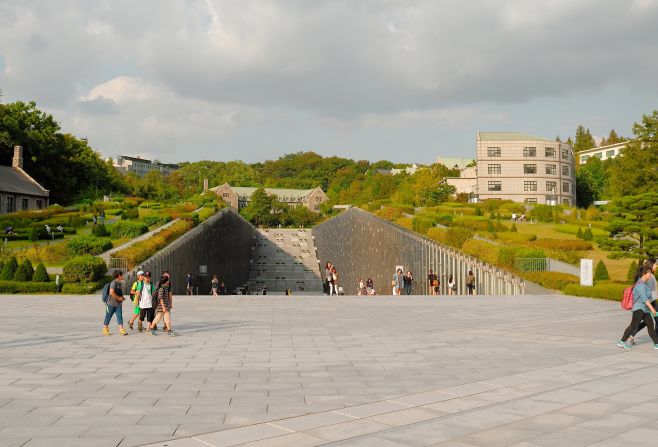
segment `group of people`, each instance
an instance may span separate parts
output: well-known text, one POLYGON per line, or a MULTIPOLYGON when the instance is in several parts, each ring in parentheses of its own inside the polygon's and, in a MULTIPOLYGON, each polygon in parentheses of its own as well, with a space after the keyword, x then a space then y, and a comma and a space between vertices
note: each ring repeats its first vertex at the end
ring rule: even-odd
MULTIPOLYGON (((47 234, 51 234, 52 230, 50 226, 47 224, 45 224, 44 227, 47 234)), ((56 228, 56 232, 63 232, 64 230, 63 226, 60 223, 56 228)))
POLYGON ((227 294, 226 293, 226 287, 224 282, 219 280, 217 273, 212 275, 211 285, 211 289, 210 294, 214 296, 223 295, 227 294))
MULTIPOLYGON (((134 330, 134 321, 138 321, 138 329, 141 333, 145 329, 148 334, 156 336, 157 324, 164 319, 164 332, 171 336, 175 336, 171 323, 171 311, 173 304, 173 297, 169 271, 164 270, 158 281, 153 284, 151 272, 146 272, 139 270, 137 274, 137 279, 131 287, 129 296, 133 307, 133 315, 128 323, 131 330, 134 330)), ((121 336, 128 334, 123 325, 123 317, 122 306, 125 299, 122 287, 124 276, 120 270, 116 270, 113 275, 113 279, 109 286, 109 291, 105 307, 105 315, 103 329, 104 335, 110 335, 109 324, 115 314, 121 336)))
POLYGON ((653 342, 653 348, 658 350, 658 336, 655 329, 658 325, 658 317, 656 314, 656 300, 658 297, 658 289, 655 275, 658 265, 655 259, 648 259, 638 269, 632 289, 632 306, 631 321, 625 330, 618 344, 620 348, 628 349, 635 344, 635 340, 637 333, 646 327, 650 337, 653 342))
POLYGON ((338 276, 336 268, 331 262, 327 262, 325 266, 325 280, 323 284, 324 294, 327 295, 339 295, 338 280, 338 276))
MULTIPOLYGON (((427 277, 429 290, 431 295, 440 295, 440 291, 441 281, 439 275, 435 273, 430 269, 427 277)), ((469 270, 465 279, 465 283, 468 295, 475 295, 476 278, 473 272, 469 270)), ((453 275, 449 273, 447 281, 446 288, 447 295, 457 295, 457 284, 453 275)))
POLYGON ((373 281, 371 277, 364 281, 363 277, 360 277, 358 283, 358 289, 357 296, 365 296, 376 295, 373 281))

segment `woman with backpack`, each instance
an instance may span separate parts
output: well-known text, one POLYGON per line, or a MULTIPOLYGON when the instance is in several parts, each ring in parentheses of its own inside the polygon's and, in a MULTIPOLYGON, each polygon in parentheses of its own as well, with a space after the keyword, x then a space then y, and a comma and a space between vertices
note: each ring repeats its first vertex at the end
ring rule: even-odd
MULTIPOLYGON (((654 302, 658 298, 657 283, 655 276, 657 266, 656 259, 651 258, 645 261, 641 267, 639 267, 635 277, 635 283, 639 280, 643 268, 647 267, 652 269, 652 274, 651 278, 647 281, 647 285, 648 285, 651 291, 654 302)), ((631 344, 635 344, 635 338, 636 334, 642 330, 645 326, 644 322, 641 322, 638 328, 633 332, 629 338, 628 342, 631 344)), ((654 317, 654 321, 656 321, 656 327, 658 327, 658 319, 654 317)))
POLYGON ((632 314, 631 322, 624 332, 623 336, 617 344, 620 348, 628 349, 632 346, 626 342, 632 333, 636 331, 643 321, 654 344, 654 349, 658 349, 658 336, 655 329, 652 317, 656 317, 656 311, 652 304, 653 298, 648 282, 652 276, 652 269, 645 266, 642 270, 642 274, 640 279, 636 283, 632 290, 633 299, 632 314))

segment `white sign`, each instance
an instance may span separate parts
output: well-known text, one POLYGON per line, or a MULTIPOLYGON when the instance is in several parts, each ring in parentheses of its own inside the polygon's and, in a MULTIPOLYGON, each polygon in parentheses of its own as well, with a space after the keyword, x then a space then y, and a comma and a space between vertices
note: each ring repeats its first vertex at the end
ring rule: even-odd
POLYGON ((208 271, 207 266, 208 265, 199 265, 199 274, 207 274, 208 271))
POLYGON ((593 286, 593 261, 590 259, 581 259, 580 272, 580 284, 583 286, 593 286))
POLYGON ((396 274, 398 270, 402 270, 403 274, 404 272, 404 270, 403 265, 397 265, 395 270, 396 274))

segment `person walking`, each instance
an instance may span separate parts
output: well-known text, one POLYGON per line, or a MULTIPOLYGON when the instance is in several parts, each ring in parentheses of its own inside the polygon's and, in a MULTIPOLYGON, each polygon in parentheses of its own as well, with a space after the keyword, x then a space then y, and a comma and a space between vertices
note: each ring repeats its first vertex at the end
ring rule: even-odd
POLYGON ((371 277, 366 280, 366 287, 367 295, 374 295, 374 283, 371 277))
POLYGON ((397 269, 396 273, 393 275, 392 286, 393 286, 392 293, 395 297, 396 296, 402 295, 403 280, 403 276, 402 269, 397 269))
POLYGON ((187 276, 186 282, 187 282, 186 290, 186 294, 189 296, 193 295, 193 288, 194 284, 193 277, 191 272, 189 272, 187 276))
POLYGON ((467 275, 466 278, 466 283, 468 295, 474 295, 475 286, 476 280, 475 276, 472 271, 469 270, 467 275))
POLYGON ((173 296, 170 292, 170 283, 168 275, 163 274, 159 280, 156 295, 155 317, 149 328, 151 330, 155 330, 157 327, 157 323, 164 318, 165 332, 172 337, 176 334, 172 331, 170 311, 173 305, 173 296))
POLYGON ((155 311, 153 304, 156 291, 155 286, 151 280, 151 272, 144 272, 142 284, 137 297, 140 310, 138 327, 140 332, 143 330, 143 322, 146 321, 147 325, 147 333, 151 335, 156 335, 154 331, 150 327, 150 326, 154 319, 155 311))
MULTIPOLYGON (((657 282, 655 276, 656 270, 658 266, 656 259, 652 258, 647 260, 643 263, 642 267, 639 267, 637 272, 635 276, 635 283, 640 279, 640 276, 644 267, 651 268, 652 274, 647 283, 651 292, 653 301, 655 301, 658 297, 658 291, 657 282)), ((631 335, 628 340, 630 344, 635 344, 635 338, 636 334, 646 327, 643 321, 642 321, 637 329, 631 335)), ((656 327, 658 327, 658 318, 654 319, 656 327)))
MULTIPOLYGON (((133 314, 128 324, 131 330, 134 330, 134 321, 139 318, 140 312, 138 294, 138 289, 142 289, 141 288, 144 278, 144 272, 141 270, 137 272, 137 280, 132 284, 130 292, 130 299, 133 304, 133 314)), ((138 321, 138 330, 141 332, 143 329, 141 321, 138 321)))
POLYGON ((331 269, 331 274, 330 291, 330 295, 334 295, 338 296, 338 276, 336 268, 332 264, 331 269))
POLYGON ((448 278, 447 286, 448 290, 447 289, 448 295, 455 295, 456 291, 456 283, 454 279, 452 274, 450 274, 448 278))
POLYGON ((332 275, 332 266, 331 262, 327 262, 325 266, 325 280, 323 284, 324 294, 326 295, 330 295, 331 293, 331 289, 330 285, 332 281, 331 279, 332 275))
POLYGON ((658 350, 658 337, 651 317, 656 317, 656 311, 652 303, 653 301, 650 287, 648 283, 652 275, 652 270, 648 267, 643 267, 642 273, 640 278, 635 284, 632 291, 633 297, 633 305, 632 309, 631 322, 624 332, 623 336, 617 344, 619 348, 629 349, 632 345, 626 342, 630 336, 639 326, 643 320, 654 345, 653 348, 658 350))
POLYGON ((406 275, 403 277, 404 293, 406 295, 411 295, 412 288, 413 276, 412 274, 409 270, 406 275))
POLYGON ((358 281, 358 290, 357 294, 358 296, 362 296, 367 294, 365 283, 363 277, 360 277, 358 281))
POLYGON ((216 296, 218 296, 219 282, 219 280, 216 274, 213 274, 211 282, 211 295, 216 296))
POLYGON ((120 270, 116 270, 112 273, 114 278, 110 284, 109 289, 109 298, 106 304, 106 309, 103 330, 103 334, 107 336, 111 335, 109 328, 109 324, 113 315, 116 315, 120 335, 128 335, 123 326, 122 303, 124 300, 123 293, 121 285, 121 281, 123 281, 123 274, 120 270))

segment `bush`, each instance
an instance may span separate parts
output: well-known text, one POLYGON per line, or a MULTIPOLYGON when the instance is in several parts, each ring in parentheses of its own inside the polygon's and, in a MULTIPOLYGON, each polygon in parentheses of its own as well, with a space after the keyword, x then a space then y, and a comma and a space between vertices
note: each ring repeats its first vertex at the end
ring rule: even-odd
POLYGON ((609 280, 610 278, 608 271, 606 266, 602 260, 600 260, 597 264, 595 269, 594 276, 594 281, 602 281, 609 280))
POLYGON ((455 248, 461 248, 467 240, 472 238, 473 234, 472 232, 466 229, 458 228, 450 228, 446 229, 436 228, 430 228, 428 231, 428 237, 445 245, 448 245, 455 248))
POLYGON ((17 282, 21 282, 32 281, 33 276, 34 274, 34 270, 32 265, 29 259, 24 259, 16 271, 14 275, 13 280, 17 282))
POLYGON ((500 246, 481 240, 470 239, 464 242, 461 248, 461 250, 465 253, 478 258, 481 260, 490 264, 496 264, 498 260, 500 246))
POLYGON ((597 298, 617 301, 621 301, 624 289, 629 286, 626 284, 621 284, 608 281, 598 283, 593 286, 582 286, 578 284, 572 284, 565 286, 562 291, 564 294, 577 296, 597 298))
POLYGON ((126 237, 133 238, 137 237, 149 231, 148 226, 140 221, 121 221, 113 225, 111 233, 111 238, 115 239, 122 238, 126 237))
POLYGON ((580 280, 577 276, 569 274, 556 272, 526 272, 521 276, 527 280, 535 283, 543 287, 555 290, 561 290, 568 285, 573 284, 578 284, 580 280))
POLYGON ((489 221, 488 219, 486 231, 492 233, 496 231, 495 227, 494 226, 493 221, 490 219, 489 221))
POLYGON ((14 274, 18 268, 18 264, 15 257, 11 257, 4 265, 2 270, 0 273, 0 280, 5 281, 13 281, 14 274))
POLYGON ((412 230, 412 223, 413 219, 411 218, 405 217, 401 217, 396 220, 395 223, 400 226, 406 229, 411 230, 412 230))
POLYGON ((629 266, 629 268, 627 274, 627 281, 630 283, 634 283, 639 269, 639 263, 635 261, 632 261, 629 266))
POLYGON ((0 271, 1 273, 4 266, 4 261, 0 260, 0 271))
POLYGON ((510 230, 511 232, 516 233, 518 232, 518 230, 515 224, 516 223, 512 223, 510 230))
POLYGON ((92 234, 97 237, 106 237, 110 235, 110 234, 104 224, 98 224, 92 228, 92 234))
POLYGON ((507 242, 512 242, 523 243, 533 241, 537 239, 535 234, 516 233, 510 232, 504 232, 497 235, 499 240, 507 242))
POLYGON ((57 293, 58 287, 55 283, 49 282, 21 282, 0 280, 0 294, 21 293, 47 293, 52 294, 57 293))
POLYGON ((94 282, 99 280, 107 272, 107 267, 104 261, 97 257, 90 255, 84 255, 75 257, 66 263, 63 270, 65 282, 94 282))
POLYGON ((121 214, 121 219, 124 220, 131 219, 135 219, 139 218, 139 212, 138 208, 130 208, 126 210, 121 214))
MULTIPOLYGON (((155 215, 149 215, 142 218, 141 221, 145 224, 150 227, 155 225, 160 226, 165 224, 171 221, 171 217, 167 215, 161 216, 153 214, 155 215)), ((211 216, 215 212, 211 209, 209 209, 211 216)))
POLYGON ((581 228, 579 226, 578 228, 578 232, 577 230, 576 236, 578 239, 582 239, 583 237, 583 233, 581 228))
POLYGON ((106 283, 110 282, 113 278, 109 276, 100 279, 99 281, 95 282, 68 283, 63 284, 61 292, 64 294, 93 294, 101 290, 106 283))
POLYGON ((555 216, 554 212, 558 211, 556 207, 548 205, 538 204, 539 205, 534 205, 533 209, 529 213, 531 218, 536 219, 542 222, 552 222, 555 216))
POLYGON ((586 229, 583 233, 583 240, 588 241, 593 241, 593 236, 592 232, 590 228, 586 228, 586 229))
POLYGON ((586 241, 576 240, 548 239, 540 239, 535 241, 530 244, 534 247, 542 248, 552 250, 577 251, 588 251, 593 249, 592 243, 586 241))
POLYGON ((96 255, 111 249, 113 244, 109 238, 100 238, 93 236, 82 236, 69 240, 67 243, 67 249, 71 255, 83 255, 85 254, 96 255))
POLYGON ((412 230, 422 234, 427 234, 428 229, 434 227, 435 223, 433 219, 421 217, 414 217, 412 221, 412 230))
POLYGON ((50 277, 47 272, 46 268, 43 263, 40 262, 37 266, 34 273, 33 278, 32 277, 33 282, 50 282, 50 277))

